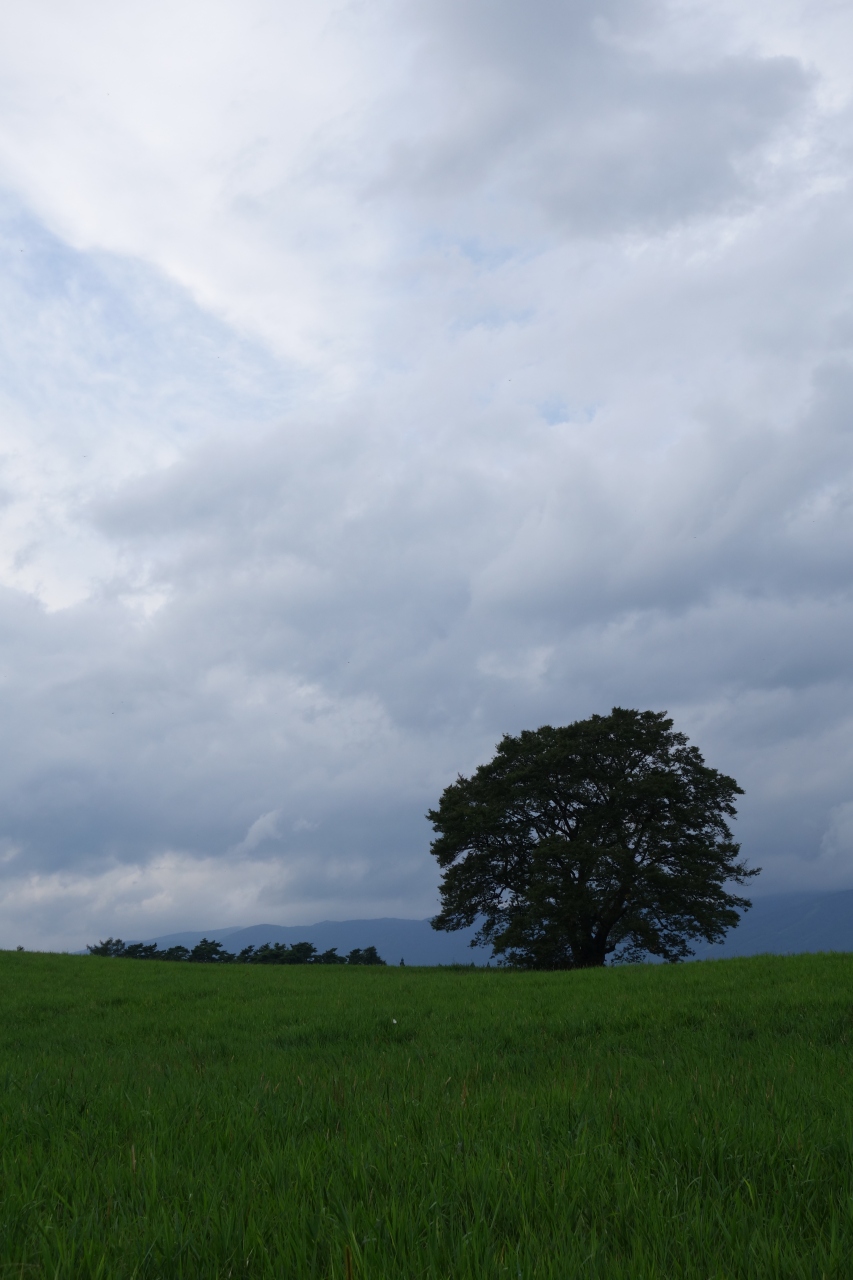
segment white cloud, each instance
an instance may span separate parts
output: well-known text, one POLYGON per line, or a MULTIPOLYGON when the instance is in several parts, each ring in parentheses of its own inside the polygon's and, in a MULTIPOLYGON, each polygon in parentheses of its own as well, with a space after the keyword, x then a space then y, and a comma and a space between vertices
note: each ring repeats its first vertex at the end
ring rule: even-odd
POLYGON ((237 861, 193 856, 174 851, 155 856, 146 862, 107 866, 87 875, 71 870, 6 877, 0 911, 0 934, 7 949, 22 944, 33 950, 78 950, 109 935, 130 941, 187 929, 223 928, 248 923, 276 923, 271 917, 285 917, 289 923, 310 924, 321 918, 351 919, 366 902, 377 905, 377 915, 406 915, 419 908, 424 915, 429 907, 405 894, 365 892, 366 865, 356 859, 328 860, 319 883, 314 867, 282 864, 280 860, 244 858, 237 861))
POLYGON ((253 851, 261 844, 278 841, 280 837, 279 826, 280 810, 271 810, 257 818, 249 827, 243 840, 229 850, 230 855, 244 855, 253 851))

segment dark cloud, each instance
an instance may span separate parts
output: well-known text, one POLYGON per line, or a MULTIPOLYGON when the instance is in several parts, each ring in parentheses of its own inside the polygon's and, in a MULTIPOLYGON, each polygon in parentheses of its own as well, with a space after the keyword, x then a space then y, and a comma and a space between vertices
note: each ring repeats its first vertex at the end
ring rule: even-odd
POLYGON ((589 236, 660 231, 687 219, 743 212, 758 198, 770 159, 764 152, 806 107, 811 78, 795 58, 722 55, 714 51, 688 69, 666 43, 665 14, 656 6, 637 4, 486 4, 472 1, 415 9, 423 41, 413 61, 421 111, 403 110, 401 136, 390 143, 387 164, 370 191, 408 195, 419 203, 439 201, 436 215, 458 226, 467 218, 484 239, 540 236, 550 231, 589 236))

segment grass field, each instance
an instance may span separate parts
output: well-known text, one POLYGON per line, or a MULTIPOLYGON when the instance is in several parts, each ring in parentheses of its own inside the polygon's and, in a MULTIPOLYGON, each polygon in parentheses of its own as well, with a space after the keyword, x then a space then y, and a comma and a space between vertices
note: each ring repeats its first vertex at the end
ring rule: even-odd
POLYGON ((853 1277, 853 955, 772 958, 550 974, 460 970, 213 966, 0 953, 2 1075, 0 1277, 250 1277, 408 1280, 415 1277, 608 1278, 853 1277))

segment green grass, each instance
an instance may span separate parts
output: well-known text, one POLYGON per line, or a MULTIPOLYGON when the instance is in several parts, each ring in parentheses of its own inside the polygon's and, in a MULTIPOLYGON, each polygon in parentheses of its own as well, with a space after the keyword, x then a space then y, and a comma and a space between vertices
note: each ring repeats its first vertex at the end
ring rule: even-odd
POLYGON ((204 966, 0 953, 0 1162, 0 1278, 249 1277, 403 1280, 418 1277, 626 1278, 853 1277, 853 955, 772 958, 550 974, 457 970, 204 966))

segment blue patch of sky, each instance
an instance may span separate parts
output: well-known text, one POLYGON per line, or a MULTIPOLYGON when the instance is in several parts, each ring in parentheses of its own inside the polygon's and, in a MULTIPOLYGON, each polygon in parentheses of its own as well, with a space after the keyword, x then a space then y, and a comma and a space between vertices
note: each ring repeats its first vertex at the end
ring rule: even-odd
POLYGON ((595 416, 599 406, 595 404, 591 404, 580 406, 572 406, 566 399, 559 395, 554 395, 538 403, 537 408, 540 415, 548 425, 557 425, 571 423, 585 425, 592 421, 595 416))
POLYGON ((478 236, 457 234, 436 228, 413 229, 412 234, 403 238, 404 256, 415 268, 413 279, 421 280, 420 267, 423 255, 430 257, 437 255, 464 260, 483 272, 496 270, 512 262, 523 261, 535 256, 534 251, 503 240, 488 241, 478 236))
POLYGON ((568 403, 563 398, 556 396, 547 399, 539 404, 538 409, 541 416, 550 426, 569 421, 570 413, 568 403))
POLYGON ((489 270, 501 267, 518 256, 517 247, 506 245, 487 245, 479 238, 463 238, 446 242, 454 248, 466 259, 476 266, 489 270))
MULTIPOLYGON (((498 331, 508 327, 523 327, 533 322, 537 314, 532 308, 517 309, 493 307, 482 307, 472 306, 470 310, 463 314, 447 326, 447 331, 453 335, 466 334, 474 330, 498 331)), ((460 312, 464 309, 460 302, 460 312)))
POLYGON ((229 420, 271 421, 280 416, 304 389, 305 375, 199 306, 186 290, 143 261, 104 252, 83 252, 71 247, 10 198, 0 201, 0 268, 5 283, 0 308, 0 384, 3 394, 35 413, 54 412, 92 400, 136 418, 148 418, 155 406, 160 419, 165 412, 174 430, 229 420))

